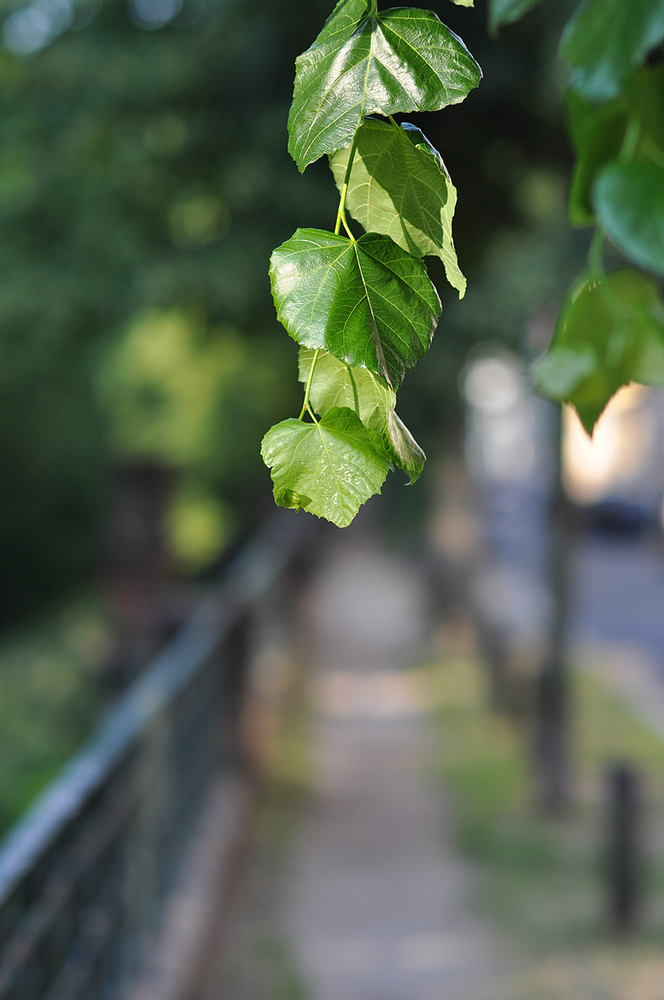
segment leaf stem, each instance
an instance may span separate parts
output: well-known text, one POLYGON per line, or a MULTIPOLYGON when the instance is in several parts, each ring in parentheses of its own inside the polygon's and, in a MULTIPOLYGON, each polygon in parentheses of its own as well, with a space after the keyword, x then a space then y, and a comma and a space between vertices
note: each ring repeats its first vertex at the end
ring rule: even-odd
POLYGON ((377 15, 378 11, 378 9, 377 0, 371 0, 371 12, 370 10, 371 15, 377 15))
POLYGON ((355 239, 348 226, 345 216, 345 206, 349 182, 353 163, 357 147, 358 139, 358 130, 356 130, 350 152, 342 189, 337 215, 334 232, 335 235, 339 235, 342 223, 351 240, 355 239))
POLYGON ((315 368, 320 351, 320 349, 316 349, 314 355, 307 381, 305 391, 304 402, 298 419, 302 421, 305 412, 309 412, 317 424, 317 422, 309 403, 309 399, 313 378, 315 368))
POLYGON ((314 423, 314 424, 318 425, 319 422, 310 404, 307 403, 307 410, 312 419, 314 423))
POLYGON ((638 118, 634 117, 629 120, 619 155, 619 159, 621 163, 629 163, 633 158, 639 138, 641 126, 638 118))
POLYGON ((594 279, 599 279, 604 276, 603 253, 606 235, 603 229, 598 225, 595 230, 589 251, 588 258, 589 273, 594 279))
POLYGON ((353 233, 350 229, 347 223, 346 216, 345 218, 345 211, 342 216, 342 220, 341 220, 347 235, 352 242, 356 241, 355 237, 353 233))

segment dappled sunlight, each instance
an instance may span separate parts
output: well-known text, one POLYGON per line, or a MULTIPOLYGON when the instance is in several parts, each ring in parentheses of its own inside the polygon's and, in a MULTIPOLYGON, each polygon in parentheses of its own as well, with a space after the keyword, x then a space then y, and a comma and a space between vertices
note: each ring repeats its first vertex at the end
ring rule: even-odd
POLYGON ((657 439, 661 417, 662 401, 660 396, 642 386, 632 385, 620 389, 609 403, 591 438, 585 432, 574 409, 570 405, 564 408, 563 470, 566 488, 571 498, 580 503, 592 503, 632 489, 635 497, 650 477, 663 475, 657 468, 657 463, 661 461, 661 449, 657 439))
POLYGON ((200 489, 185 488, 176 495, 170 507, 167 517, 167 526, 171 546, 177 559, 190 570, 196 571, 204 567, 223 549, 225 544, 232 535, 233 527, 233 514, 231 509, 215 496, 200 489))
POLYGON ((212 447, 219 399, 225 387, 234 381, 244 360, 246 348, 238 332, 233 330, 209 331, 194 314, 171 311, 164 313, 149 313, 135 319, 113 350, 106 367, 100 377, 100 391, 112 418, 114 435, 118 449, 127 454, 159 457, 178 465, 192 465, 206 459, 212 447))

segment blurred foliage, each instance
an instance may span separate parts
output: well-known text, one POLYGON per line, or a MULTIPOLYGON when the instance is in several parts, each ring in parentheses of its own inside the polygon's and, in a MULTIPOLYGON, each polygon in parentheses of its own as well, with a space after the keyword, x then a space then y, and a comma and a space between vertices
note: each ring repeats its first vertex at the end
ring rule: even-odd
POLYGON ((203 567, 222 547, 247 512, 239 508, 238 499, 249 499, 255 475, 255 444, 271 414, 280 409, 284 396, 288 357, 275 340, 258 333, 253 339, 228 326, 211 327, 198 312, 174 307, 169 310, 151 310, 138 313, 112 345, 98 374, 98 397, 110 420, 110 442, 114 456, 157 459, 181 472, 169 519, 171 544, 181 562, 193 570, 203 567), (221 497, 237 501, 235 508, 221 497))
POLYGON ((233 513, 226 504, 203 487, 193 484, 186 484, 178 490, 171 504, 167 520, 167 529, 172 549, 180 564, 193 571, 203 569, 209 565, 211 559, 222 550, 232 536, 235 525, 233 513))
POLYGON ((1 619, 7 621, 91 568, 97 558, 112 460, 127 453, 170 458, 235 507, 239 520, 251 516, 252 498, 264 490, 258 447, 264 426, 290 408, 284 372, 295 367, 295 350, 269 339, 274 325, 265 270, 270 248, 291 230, 293 218, 308 201, 313 218, 321 218, 329 201, 315 174, 301 182, 283 147, 293 57, 325 14, 326 3, 303 3, 299 18, 287 24, 277 4, 188 1, 169 25, 153 31, 156 7, 109 0, 102 5, 72 7, 73 27, 38 51, 38 29, 57 7, 36 3, 18 8, 4 21, 5 42, 23 53, 0 51, 0 253, 5 264, 0 296, 0 446, 0 548, 3 569, 1 619), (178 386, 165 358, 163 371, 143 374, 114 365, 124 343, 126 363, 150 366, 138 331, 152 318, 159 345, 177 337, 175 315, 206 348, 180 345, 180 363, 192 365, 178 386), (123 401, 109 407, 98 383, 114 382, 114 401, 122 399, 121 377, 128 379, 123 401), (125 416, 132 408, 137 425, 127 433, 125 416), (208 362, 221 377, 216 386, 208 362), (114 375, 104 376, 107 357, 114 375))
MULTIPOLYGON (((331 8, 331 0, 258 0, 250 5, 231 0, 107 0, 102 3, 34 0, 5 3, 4 48, 0 53, 0 249, 5 269, 0 294, 0 487, 1 621, 11 621, 98 564, 112 464, 128 455, 168 459, 184 471, 183 494, 206 498, 208 517, 216 502, 218 537, 243 528, 271 504, 269 480, 257 450, 264 429, 296 409, 295 347, 278 334, 266 272, 270 249, 288 237, 299 224, 329 227, 337 211, 334 183, 325 163, 313 164, 302 178, 285 150, 294 58, 316 34, 331 8), (168 350, 162 364, 150 356, 147 330, 168 350)), ((401 394, 403 417, 431 454, 454 438, 460 420, 455 377, 475 340, 506 336, 517 343, 528 311, 556 298, 570 271, 570 239, 558 206, 569 160, 561 129, 555 42, 565 11, 540 7, 494 42, 486 34, 484 9, 466 9, 442 2, 434 5, 450 26, 462 35, 484 68, 485 80, 463 105, 427 121, 428 136, 441 151, 460 192, 454 237, 471 289, 461 308, 438 272, 444 300, 443 321, 431 354, 401 394)), ((399 481, 389 491, 416 517, 427 487, 404 491, 399 481)))

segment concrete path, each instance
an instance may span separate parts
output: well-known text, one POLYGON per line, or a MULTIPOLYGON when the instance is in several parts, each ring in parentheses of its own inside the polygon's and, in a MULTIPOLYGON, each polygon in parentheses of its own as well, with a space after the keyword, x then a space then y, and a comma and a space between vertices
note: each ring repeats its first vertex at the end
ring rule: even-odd
POLYGON ((424 598, 417 579, 402 564, 346 532, 315 587, 314 616, 316 661, 314 679, 316 712, 314 791, 294 848, 286 901, 285 928, 292 954, 313 1000, 496 1000, 504 995, 495 942, 484 925, 468 911, 473 875, 453 852, 440 788, 426 777, 431 733, 418 686, 405 669, 422 650, 424 598))

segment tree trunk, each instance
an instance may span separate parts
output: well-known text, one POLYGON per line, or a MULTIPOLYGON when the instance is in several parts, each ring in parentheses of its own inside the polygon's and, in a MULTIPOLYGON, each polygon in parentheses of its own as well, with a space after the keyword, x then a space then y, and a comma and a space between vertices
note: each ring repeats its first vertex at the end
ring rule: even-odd
POLYGON ((534 700, 534 740, 535 774, 539 802, 543 810, 554 815, 563 811, 570 801, 569 717, 570 699, 567 650, 570 604, 570 578, 571 532, 569 505, 563 490, 561 463, 561 440, 562 412, 558 409, 553 421, 552 448, 554 468, 548 522, 547 588, 551 599, 551 615, 544 657, 535 683, 534 700))

